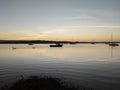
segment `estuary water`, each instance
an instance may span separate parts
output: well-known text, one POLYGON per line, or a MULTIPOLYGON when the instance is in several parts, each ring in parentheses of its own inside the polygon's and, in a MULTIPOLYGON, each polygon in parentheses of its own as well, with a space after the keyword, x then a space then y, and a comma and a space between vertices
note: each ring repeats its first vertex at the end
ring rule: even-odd
POLYGON ((36 44, 32 45, 22 44, 0 44, 0 87, 6 84, 6 85, 11 84, 17 80, 21 78, 21 75, 25 77, 32 76, 47 76, 60 78, 62 80, 78 87, 84 86, 89 88, 93 88, 97 90, 120 90, 120 46, 116 47, 111 47, 105 44, 78 44, 72 45, 66 44, 61 48, 50 48, 48 44, 36 44), (12 47, 14 47, 17 49, 12 49, 12 47))

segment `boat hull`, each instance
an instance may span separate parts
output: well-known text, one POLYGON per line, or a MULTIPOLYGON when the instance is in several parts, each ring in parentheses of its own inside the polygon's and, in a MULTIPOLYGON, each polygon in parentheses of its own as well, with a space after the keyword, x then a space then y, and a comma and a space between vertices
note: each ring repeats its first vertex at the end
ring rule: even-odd
POLYGON ((64 45, 50 45, 50 47, 62 47, 64 45))
POLYGON ((109 44, 109 46, 118 46, 120 45, 116 43, 113 43, 109 44))

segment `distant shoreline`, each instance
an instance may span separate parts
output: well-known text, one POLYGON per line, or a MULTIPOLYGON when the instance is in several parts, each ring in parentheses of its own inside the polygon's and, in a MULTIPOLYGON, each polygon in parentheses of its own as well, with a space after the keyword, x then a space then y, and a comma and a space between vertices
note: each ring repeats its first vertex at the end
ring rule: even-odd
MULTIPOLYGON (((92 43, 90 44, 97 43, 95 44, 100 43, 111 43, 107 41, 105 42, 86 42, 72 41, 55 41, 41 40, 0 40, 0 44, 32 44, 30 43, 35 44, 52 44, 57 43, 70 44, 72 43, 77 44, 87 44, 92 43)), ((120 42, 115 41, 112 43, 120 43, 120 42)))

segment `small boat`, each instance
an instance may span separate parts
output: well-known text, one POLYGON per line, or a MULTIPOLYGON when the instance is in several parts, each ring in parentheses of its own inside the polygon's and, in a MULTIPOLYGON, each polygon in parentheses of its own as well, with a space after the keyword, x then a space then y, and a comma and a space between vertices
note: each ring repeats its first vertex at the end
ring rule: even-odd
POLYGON ((59 43, 54 44, 56 45, 50 45, 50 47, 62 47, 63 45, 59 43))
POLYGON ((12 47, 13 50, 17 48, 13 47, 12 47))
POLYGON ((118 46, 120 45, 114 42, 113 41, 113 36, 111 32, 111 43, 110 41, 109 46, 118 46))
POLYGON ((31 43, 27 44, 30 45, 34 45, 31 43))
POLYGON ((119 46, 119 44, 115 43, 109 43, 109 46, 119 46))

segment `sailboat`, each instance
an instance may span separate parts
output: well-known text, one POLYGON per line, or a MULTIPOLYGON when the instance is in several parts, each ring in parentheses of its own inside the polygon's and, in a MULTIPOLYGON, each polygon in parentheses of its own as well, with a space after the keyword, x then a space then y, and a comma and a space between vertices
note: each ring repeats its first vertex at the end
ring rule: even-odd
POLYGON ((110 41, 109 46, 118 46, 120 45, 114 42, 113 41, 113 37, 111 32, 111 43, 110 41))
POLYGON ((63 45, 59 43, 54 44, 56 45, 50 45, 50 47, 62 47, 63 45))

